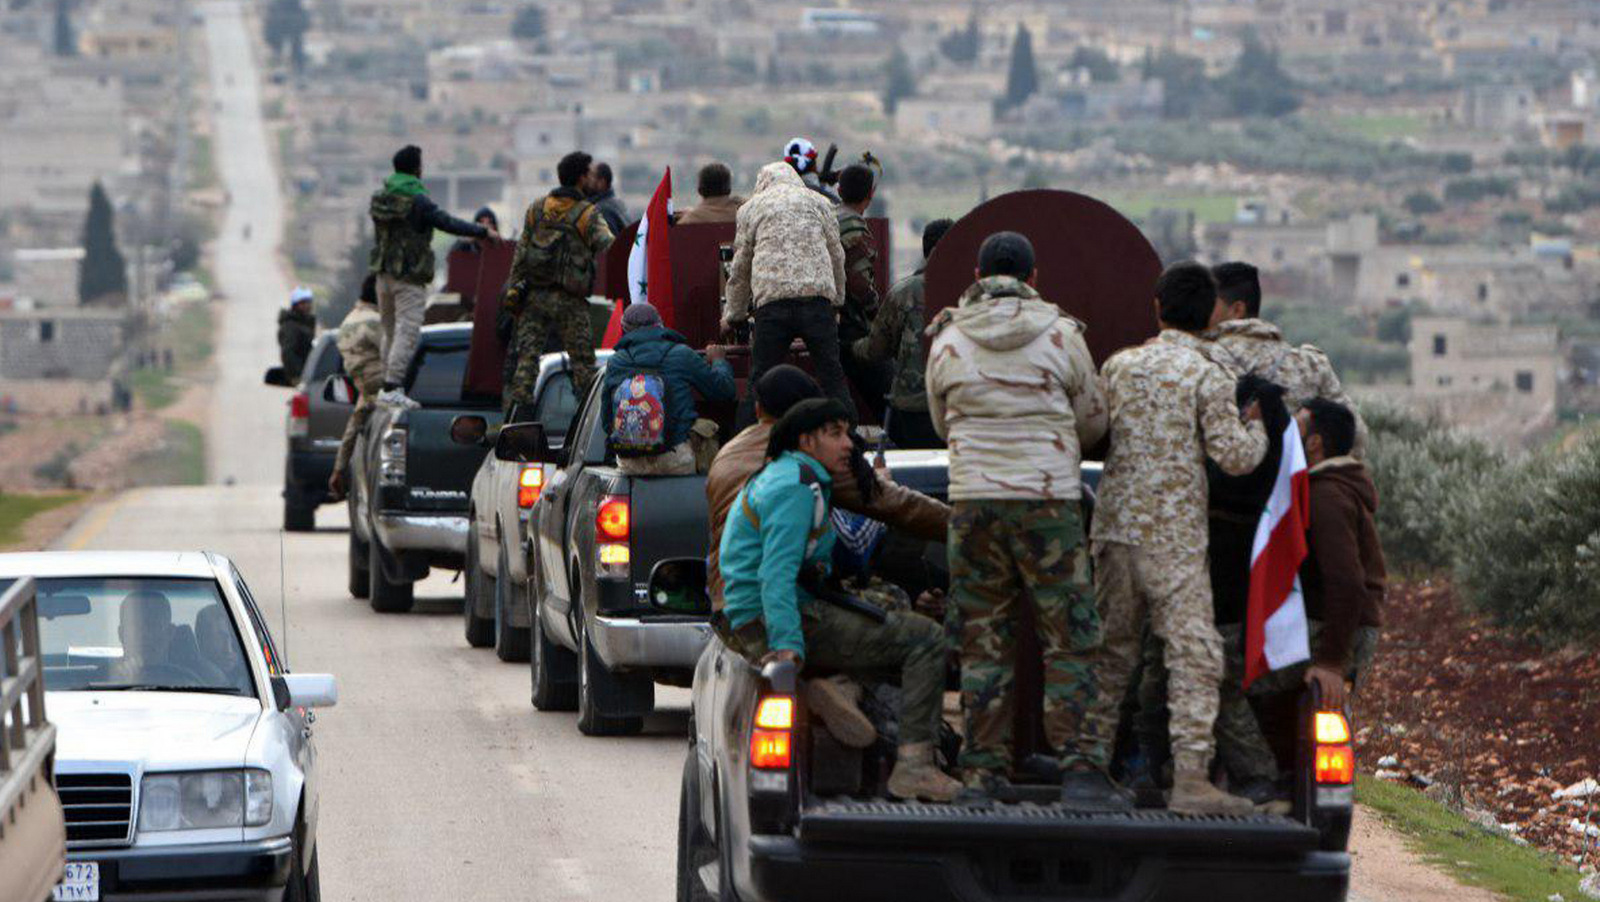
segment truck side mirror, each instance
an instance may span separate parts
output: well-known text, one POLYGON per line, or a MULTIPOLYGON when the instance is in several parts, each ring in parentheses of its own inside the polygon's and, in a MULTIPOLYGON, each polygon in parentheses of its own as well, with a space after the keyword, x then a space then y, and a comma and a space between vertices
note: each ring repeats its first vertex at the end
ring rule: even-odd
POLYGON ((486 418, 476 415, 459 415, 452 419, 450 426, 450 436, 452 441, 458 445, 482 447, 486 438, 488 427, 486 418))
POLYGON ((263 382, 267 385, 292 388, 293 384, 282 366, 274 366, 265 371, 263 382))
POLYGON ((558 455, 551 450, 542 423, 530 422, 502 426, 494 447, 496 460, 525 463, 556 463, 558 455))
POLYGON ((649 601, 654 608, 663 612, 690 615, 708 615, 713 611, 707 583, 707 567, 704 558, 669 558, 657 562, 652 568, 648 583, 649 601))

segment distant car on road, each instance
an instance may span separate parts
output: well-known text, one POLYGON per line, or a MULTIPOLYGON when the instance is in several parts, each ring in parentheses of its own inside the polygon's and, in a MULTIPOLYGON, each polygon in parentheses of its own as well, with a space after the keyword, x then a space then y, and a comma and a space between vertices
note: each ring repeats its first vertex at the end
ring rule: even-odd
POLYGON ((54 898, 58 900, 214 899, 306 902, 320 898, 317 836, 319 788, 309 709, 334 705, 338 692, 332 675, 291 674, 241 574, 225 556, 204 552, 59 552, 0 555, 0 583, 32 576, 36 585, 47 706, 59 732, 54 772, 67 821, 68 871, 54 898))
POLYGON ((354 399, 346 379, 342 375, 342 359, 336 343, 336 332, 328 331, 318 336, 308 357, 300 383, 292 386, 280 366, 267 370, 264 382, 295 389, 289 400, 286 422, 287 448, 285 471, 283 530, 291 532, 314 530, 316 508, 329 500, 328 483, 354 399))

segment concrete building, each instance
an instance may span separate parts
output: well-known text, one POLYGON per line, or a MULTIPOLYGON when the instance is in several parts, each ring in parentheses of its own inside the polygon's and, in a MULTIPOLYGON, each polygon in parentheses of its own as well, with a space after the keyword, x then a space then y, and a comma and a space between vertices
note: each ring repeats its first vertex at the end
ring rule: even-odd
POLYGON ((127 337, 127 318, 122 312, 99 310, 0 311, 0 405, 23 412, 65 414, 103 412, 111 409, 117 392, 112 378, 122 358, 127 337))
POLYGON ((946 98, 916 97, 901 100, 897 106, 894 118, 894 128, 898 136, 920 136, 924 137, 951 136, 979 139, 986 138, 994 132, 993 100, 983 99, 954 100, 946 98))
POLYGON ((1555 326, 1515 326, 1479 323, 1456 317, 1417 317, 1412 320, 1412 338, 1410 348, 1412 389, 1417 396, 1425 398, 1498 393, 1532 416, 1542 416, 1555 410, 1561 361, 1558 330, 1555 326))
POLYGON ((13 254, 13 279, 21 295, 37 305, 49 307, 76 307, 78 303, 78 277, 84 250, 80 247, 63 248, 38 248, 18 249, 13 254))
POLYGON ((138 165, 131 151, 121 83, 113 78, 61 75, 40 79, 27 86, 15 86, 10 97, 0 101, 0 209, 20 209, 46 213, 80 213, 87 209, 89 189, 99 179, 116 195, 119 181, 138 165))

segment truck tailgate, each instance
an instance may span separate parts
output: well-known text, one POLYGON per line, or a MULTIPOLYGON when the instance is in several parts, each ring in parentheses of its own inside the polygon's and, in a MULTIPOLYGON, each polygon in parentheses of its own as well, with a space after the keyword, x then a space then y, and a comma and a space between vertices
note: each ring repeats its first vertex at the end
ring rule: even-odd
POLYGON ((499 414, 493 411, 446 408, 424 408, 408 411, 407 471, 409 486, 408 508, 416 511, 466 512, 473 479, 487 452, 485 448, 455 444, 450 437, 450 425, 455 416, 468 412, 485 416, 492 426, 499 422, 499 414))
POLYGON ((707 553, 709 516, 703 476, 633 478, 630 482, 630 502, 634 525, 632 532, 632 577, 635 585, 648 583, 651 568, 659 561, 674 558, 704 559, 707 553))

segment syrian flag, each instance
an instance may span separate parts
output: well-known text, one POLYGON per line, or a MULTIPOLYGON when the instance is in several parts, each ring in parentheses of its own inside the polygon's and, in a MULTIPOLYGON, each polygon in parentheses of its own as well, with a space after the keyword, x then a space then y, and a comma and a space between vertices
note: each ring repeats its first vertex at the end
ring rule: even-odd
POLYGON ((622 333, 622 316, 626 302, 619 299, 614 304, 600 345, 601 349, 610 349, 614 348, 622 333))
POLYGON ((650 303, 656 308, 668 329, 675 325, 669 245, 671 204, 671 174, 668 166, 640 222, 628 259, 628 282, 630 303, 650 303))
POLYGON ((1306 535, 1309 519, 1309 485, 1306 461, 1297 423, 1291 418, 1283 435, 1282 452, 1273 491, 1263 513, 1254 538, 1246 620, 1244 685, 1248 687, 1259 675, 1310 659, 1307 615, 1298 574, 1299 569, 1308 552, 1306 535))

